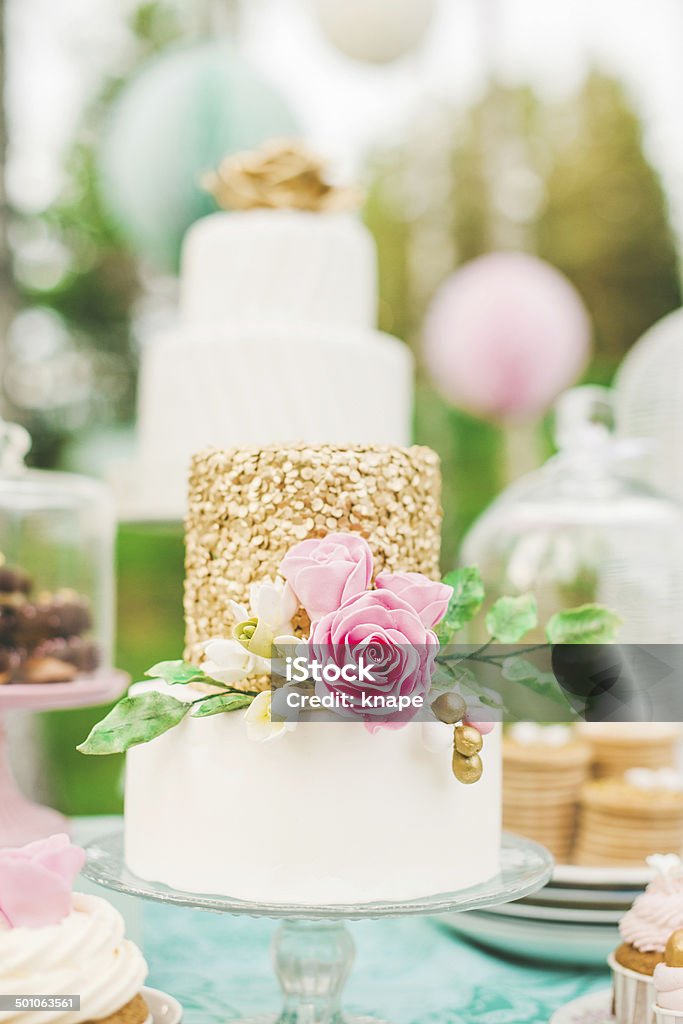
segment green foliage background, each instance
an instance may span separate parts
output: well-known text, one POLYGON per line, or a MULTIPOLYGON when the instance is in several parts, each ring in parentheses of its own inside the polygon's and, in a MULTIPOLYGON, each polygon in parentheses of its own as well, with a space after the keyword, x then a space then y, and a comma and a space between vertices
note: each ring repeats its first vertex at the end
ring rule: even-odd
MULTIPOLYGON (((420 359, 420 329, 427 306, 439 283, 462 263, 493 249, 522 249, 536 253, 565 273, 581 293, 594 323, 594 357, 585 379, 608 384, 621 358, 649 325, 681 304, 678 260, 666 198, 658 175, 644 153, 642 125, 622 86, 610 76, 593 70, 576 96, 558 105, 548 105, 528 87, 506 88, 493 83, 482 100, 466 111, 441 110, 435 125, 428 119, 401 148, 374 156, 366 219, 378 242, 380 262, 381 326, 406 339, 420 359)), ((504 429, 474 419, 447 406, 420 369, 416 410, 416 439, 438 450, 443 460, 445 521, 443 553, 446 567, 453 563, 466 528, 507 482, 504 429)), ((538 428, 537 458, 548 452, 547 423, 538 428)))

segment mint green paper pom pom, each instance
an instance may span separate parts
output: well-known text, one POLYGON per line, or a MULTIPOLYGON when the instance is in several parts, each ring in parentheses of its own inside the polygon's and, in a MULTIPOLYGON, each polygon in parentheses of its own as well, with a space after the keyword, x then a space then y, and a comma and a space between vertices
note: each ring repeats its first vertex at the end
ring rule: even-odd
POLYGON ((183 236, 192 222, 216 209, 214 199, 203 191, 200 180, 203 173, 216 167, 226 154, 255 147, 267 138, 298 134, 295 119, 283 100, 265 80, 242 59, 228 43, 213 41, 173 50, 148 62, 122 91, 112 107, 104 132, 99 157, 100 184, 105 205, 138 255, 162 270, 177 270, 183 236))

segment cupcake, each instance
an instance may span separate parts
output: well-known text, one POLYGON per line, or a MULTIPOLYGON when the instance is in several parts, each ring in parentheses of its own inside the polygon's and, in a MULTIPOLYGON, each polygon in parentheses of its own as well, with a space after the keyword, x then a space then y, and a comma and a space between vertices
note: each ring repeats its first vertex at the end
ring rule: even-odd
POLYGON ((654 987, 656 1000, 654 1011, 657 1024, 680 1024, 683 1019, 683 930, 677 930, 671 934, 667 942, 664 962, 657 965, 654 972, 654 987))
MULTIPOLYGON (((147 966, 138 948, 124 937, 124 923, 119 913, 104 899, 72 892, 72 885, 85 860, 84 852, 71 844, 65 835, 56 835, 21 848, 0 850, 0 996, 80 995, 80 1010, 41 1011, 39 1015, 48 1024, 76 1024, 83 1021, 113 1024, 149 1024, 151 1017, 141 992, 147 973, 147 966)), ((22 1019, 36 1018, 33 1010, 0 1012, 0 1018, 21 1024, 22 1019)))
POLYGON ((617 1024, 650 1024, 654 1019, 655 998, 653 977, 657 967, 665 962, 665 952, 672 930, 683 927, 683 869, 680 858, 674 855, 658 855, 648 858, 648 863, 657 873, 643 894, 637 897, 632 907, 622 919, 619 926, 622 943, 608 959, 612 971, 614 994, 614 1013, 617 1024))

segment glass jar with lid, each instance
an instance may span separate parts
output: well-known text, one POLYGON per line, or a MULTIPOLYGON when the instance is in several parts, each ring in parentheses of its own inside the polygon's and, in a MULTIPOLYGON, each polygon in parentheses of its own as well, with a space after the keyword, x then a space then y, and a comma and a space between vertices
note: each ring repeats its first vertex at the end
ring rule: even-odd
POLYGON ((30 437, 22 427, 0 421, 0 684, 40 684, 65 683, 99 674, 111 666, 113 632, 114 598, 113 570, 115 523, 113 503, 106 488, 97 481, 74 474, 30 469, 23 462, 30 447, 30 437))
POLYGON ((503 594, 535 592, 539 605, 539 621, 543 625, 554 611, 596 601, 617 612, 624 622, 618 639, 623 642, 647 644, 677 642, 683 637, 683 511, 676 501, 663 496, 633 477, 632 459, 642 453, 638 442, 621 440, 614 436, 611 391, 596 387, 580 387, 567 392, 558 403, 556 414, 557 454, 538 470, 515 482, 481 515, 463 542, 461 562, 480 566, 490 601, 503 594))

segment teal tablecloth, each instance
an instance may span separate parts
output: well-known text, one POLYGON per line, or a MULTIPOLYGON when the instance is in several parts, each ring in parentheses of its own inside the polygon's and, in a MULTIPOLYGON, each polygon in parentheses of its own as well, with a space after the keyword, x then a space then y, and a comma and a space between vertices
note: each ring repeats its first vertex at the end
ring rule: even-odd
MULTIPOLYGON (((607 972, 537 966, 506 960, 465 943, 426 917, 352 923, 351 927, 357 946, 357 961, 346 991, 346 1009, 351 1013, 372 1014, 399 1024, 546 1024, 554 1009, 591 990, 608 987, 607 972)), ((269 945, 276 923, 147 903, 142 906, 142 937, 150 972, 149 984, 175 995, 185 1007, 187 1024, 213 1024, 241 1016, 273 1011, 281 1002, 271 967, 269 945)))

